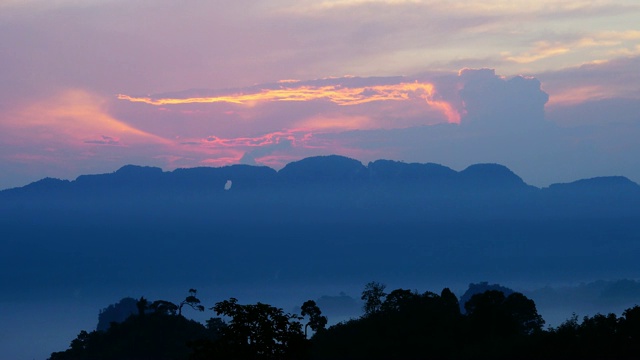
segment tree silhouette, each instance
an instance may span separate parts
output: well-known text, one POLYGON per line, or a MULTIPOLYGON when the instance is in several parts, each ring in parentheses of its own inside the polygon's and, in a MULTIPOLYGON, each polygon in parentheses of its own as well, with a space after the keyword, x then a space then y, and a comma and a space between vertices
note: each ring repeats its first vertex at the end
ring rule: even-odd
POLYGON ((325 328, 327 320, 313 300, 306 301, 301 308, 301 316, 285 313, 282 309, 261 303, 242 305, 234 298, 217 303, 212 309, 229 320, 227 324, 222 318, 211 318, 204 325, 179 315, 181 306, 187 305, 197 310, 202 306, 194 288, 179 306, 164 300, 150 302, 142 297, 137 302, 138 312, 120 323, 115 322, 105 331, 81 331, 65 351, 52 353, 49 360, 148 360, 271 359, 305 359, 311 357, 318 359, 421 359, 426 358, 449 359, 543 359, 552 358, 579 359, 637 359, 640 352, 640 306, 626 309, 619 318, 615 314, 586 316, 579 322, 576 314, 556 328, 542 329, 544 321, 537 312, 535 303, 520 293, 515 292, 507 296, 501 291, 491 290, 473 295, 465 305, 466 315, 460 312, 456 296, 446 287, 440 294, 397 289, 385 294, 383 285, 373 282, 365 287, 362 298, 370 302, 369 312, 360 317, 325 328), (309 341, 305 338, 308 326, 315 332, 309 341), (308 316, 303 334, 302 316, 308 316))
POLYGON ((506 297, 504 305, 506 311, 514 326, 513 331, 518 334, 529 335, 541 330, 545 322, 542 317, 538 314, 536 306, 533 300, 518 292, 515 292, 506 297))
POLYGON ((440 297, 445 310, 447 314, 458 316, 460 315, 460 308, 458 299, 454 293, 448 288, 444 288, 441 292, 440 297))
POLYGON ((396 289, 387 294, 385 300, 380 306, 380 310, 384 312, 396 311, 400 311, 403 307, 410 306, 412 302, 415 302, 420 295, 409 290, 405 289, 396 289))
POLYGON ((149 301, 143 297, 142 297, 137 301, 136 306, 138 310, 138 315, 143 316, 148 308, 149 308, 149 301))
POLYGON ((197 291, 196 289, 189 289, 189 295, 179 304, 178 309, 178 315, 182 315, 182 309, 184 305, 187 305, 194 309, 201 312, 205 310, 204 306, 200 304, 202 302, 196 297, 197 291))
POLYGON ((305 332, 304 330, 305 339, 307 336, 307 328, 310 327, 315 332, 317 332, 325 329, 325 327, 328 321, 326 316, 322 316, 321 313, 322 313, 315 301, 311 300, 307 300, 301 307, 301 314, 303 317, 309 315, 309 320, 305 326, 305 332))
POLYGON ((137 301, 130 297, 126 297, 114 304, 110 305, 99 312, 97 330, 102 331, 106 331, 110 327, 111 323, 121 323, 129 317, 137 313, 137 301))
POLYGON ((50 360, 187 360, 193 350, 186 344, 196 341, 214 341, 216 334, 199 323, 180 316, 171 315, 164 312, 153 312, 140 316, 132 316, 121 323, 115 323, 106 331, 80 332, 77 337, 72 341, 68 350, 51 354, 50 360))
POLYGON ((254 305, 240 305, 235 297, 218 303, 212 308, 217 314, 232 318, 222 332, 221 343, 222 351, 228 356, 237 358, 268 359, 279 359, 293 357, 303 351, 305 341, 298 315, 285 314, 282 309, 258 302, 254 305))
POLYGON ((175 315, 178 309, 178 306, 171 302, 164 300, 157 300, 153 302, 148 307, 156 313, 157 313, 165 315, 175 315))
POLYGON ((383 302, 383 298, 387 295, 384 291, 386 287, 385 285, 377 282, 372 281, 366 284, 361 296, 361 299, 365 301, 363 308, 365 315, 370 315, 380 311, 383 302))
POLYGON ((494 290, 490 290, 483 293, 476 294, 464 305, 473 330, 477 338, 489 338, 495 340, 496 337, 506 337, 522 335, 529 335, 536 331, 541 331, 544 321, 538 313, 534 302, 520 293, 513 293, 506 297, 502 291, 494 290))

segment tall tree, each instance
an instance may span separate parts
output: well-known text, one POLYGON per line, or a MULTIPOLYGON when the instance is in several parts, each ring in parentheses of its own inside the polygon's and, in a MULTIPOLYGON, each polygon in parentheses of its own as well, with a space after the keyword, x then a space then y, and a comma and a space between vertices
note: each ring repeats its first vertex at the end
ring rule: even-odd
POLYGON ((205 309, 203 305, 200 305, 201 301, 196 297, 197 291, 196 289, 189 289, 189 295, 179 304, 178 309, 178 315, 181 315, 182 309, 184 305, 188 305, 189 306, 195 310, 202 312, 205 309))
POLYGON ((307 336, 307 328, 310 327, 315 332, 324 330, 328 321, 326 316, 321 316, 322 312, 314 300, 309 300, 302 304, 301 310, 301 314, 303 317, 309 315, 309 320, 305 326, 305 339, 307 336))
POLYGON ((383 302, 383 298, 387 295, 384 291, 386 287, 385 285, 377 282, 373 281, 366 284, 361 296, 361 299, 365 301, 363 308, 365 315, 370 315, 380 311, 383 302))

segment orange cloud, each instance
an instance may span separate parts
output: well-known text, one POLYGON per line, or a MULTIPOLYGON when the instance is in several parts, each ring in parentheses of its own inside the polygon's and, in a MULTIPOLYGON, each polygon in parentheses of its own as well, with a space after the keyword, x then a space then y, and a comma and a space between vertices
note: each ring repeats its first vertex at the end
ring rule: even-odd
POLYGON ((352 130, 372 128, 372 119, 367 116, 319 116, 311 118, 302 121, 298 124, 300 127, 321 130, 352 130))
POLYGON ((345 87, 340 85, 320 86, 309 86, 285 87, 286 81, 279 89, 264 89, 256 93, 239 93, 222 96, 181 98, 162 98, 156 99, 149 97, 134 97, 122 94, 118 95, 118 99, 128 101, 145 103, 158 106, 167 105, 202 103, 228 103, 252 106, 262 102, 301 102, 319 100, 327 100, 341 106, 351 106, 380 101, 405 101, 417 98, 423 99, 430 105, 441 111, 446 115, 449 122, 459 123, 460 116, 451 105, 441 100, 434 99, 435 93, 435 86, 430 83, 415 82, 387 85, 378 85, 362 87, 345 87))
POLYGON ((603 86, 593 85, 589 86, 576 87, 562 91, 558 91, 549 97, 549 100, 546 106, 565 105, 572 105, 582 103, 591 100, 598 100, 610 97, 610 93, 603 86))
POLYGON ((528 64, 543 59, 563 54, 570 52, 570 48, 566 44, 550 43, 546 41, 539 41, 534 44, 534 48, 529 52, 514 56, 507 52, 502 54, 506 60, 522 64, 528 64))
POLYGON ((210 146, 225 147, 257 147, 274 144, 278 142, 280 138, 286 138, 293 139, 294 131, 278 131, 270 133, 261 136, 253 137, 222 138, 211 136, 202 141, 210 146))
POLYGON ((102 99, 83 90, 68 90, 55 97, 30 104, 23 108, 16 110, 13 116, 4 125, 15 134, 27 134, 31 137, 36 134, 43 138, 76 144, 122 144, 122 141, 129 141, 159 143, 169 144, 167 140, 129 125, 109 115, 104 108, 104 103, 102 99))

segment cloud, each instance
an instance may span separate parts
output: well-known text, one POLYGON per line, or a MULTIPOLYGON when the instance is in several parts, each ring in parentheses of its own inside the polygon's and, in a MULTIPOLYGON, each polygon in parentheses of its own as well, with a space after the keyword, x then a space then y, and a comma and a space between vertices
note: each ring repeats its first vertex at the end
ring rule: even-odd
MULTIPOLYGON (((126 161, 167 167, 229 164, 261 147, 274 147, 274 152, 254 156, 256 162, 274 164, 298 157, 337 152, 364 158, 412 155, 415 160, 428 161, 431 157, 461 163, 463 158, 491 161, 518 155, 505 145, 521 123, 536 129, 523 143, 559 137, 558 130, 540 129, 567 120, 568 114, 583 114, 593 125, 606 123, 602 118, 608 111, 573 110, 587 103, 635 110, 628 102, 607 101, 616 98, 636 99, 640 96, 638 20, 640 5, 634 0, 566 1, 545 0, 526 4, 503 0, 471 2, 440 1, 358 0, 190 1, 186 3, 166 0, 136 2, 56 0, 0 1, 0 42, 4 49, 0 84, 0 156, 7 164, 1 174, 23 173, 29 163, 47 167, 49 176, 112 169, 126 161), (161 94, 136 96, 156 101, 163 99, 210 98, 219 102, 154 105, 114 99, 117 94, 161 94), (493 68, 506 79, 491 73, 455 73, 462 67, 493 68), (168 94, 170 90, 215 88, 213 92, 198 90, 168 94), (277 149, 280 140, 291 146, 277 149), (544 92, 551 96, 545 105, 544 92)), ((577 137, 563 140, 583 144, 590 155, 598 153, 577 137)), ((532 143, 529 148, 547 154, 532 143)), ((605 146, 594 140, 593 148, 605 146)))
POLYGON ((168 143, 165 139, 136 128, 111 116, 105 109, 101 98, 83 90, 68 90, 55 97, 42 100, 22 106, 13 110, 12 116, 4 117, 0 124, 9 133, 17 134, 30 137, 33 142, 35 136, 40 141, 62 142, 73 147, 96 142, 95 137, 100 138, 99 143, 112 142, 117 138, 121 138, 126 142, 137 142, 168 143), (102 135, 106 133, 111 135, 102 135))
POLYGON ((151 2, 87 1, 37 1, 5 2, 0 17, 0 42, 10 49, 3 57, 3 80, 0 84, 0 99, 22 97, 35 92, 51 93, 63 88, 83 88, 102 95, 118 93, 155 93, 177 89, 211 87, 226 88, 293 78, 305 79, 348 74, 363 76, 417 73, 433 65, 445 70, 456 70, 461 66, 496 66, 501 73, 513 74, 559 68, 556 59, 563 67, 596 60, 607 60, 623 52, 638 51, 633 45, 639 7, 633 1, 568 2, 544 1, 523 6, 505 1, 483 1, 470 3, 432 1, 327 1, 214 2, 197 0, 182 5, 166 0, 151 2), (587 47, 570 58, 541 56, 544 47, 549 52, 559 46, 572 48, 572 44, 587 43, 590 37, 595 42, 621 42, 615 46, 604 46, 601 53, 587 47), (530 59, 522 64, 506 61, 502 55, 506 51, 514 59, 530 59), (482 60, 482 64, 460 63, 459 59, 482 60))
MULTIPOLYGON (((416 162, 436 162, 459 169, 478 162, 497 162, 506 165, 532 184, 539 185, 601 175, 624 175, 640 180, 638 160, 630 155, 640 151, 636 139, 640 134, 633 116, 636 101, 621 101, 564 103, 563 113, 558 107, 560 103, 545 104, 555 84, 524 76, 499 77, 493 69, 464 69, 459 72, 431 72, 416 76, 392 77, 343 77, 270 83, 227 90, 196 90, 147 96, 150 100, 226 97, 241 101, 205 103, 193 102, 157 105, 106 98, 84 91, 75 90, 14 108, 10 117, 3 117, 0 153, 10 171, 33 174, 36 168, 43 177, 115 170, 126 163, 160 166, 168 170, 178 167, 220 166, 238 163, 259 164, 279 168, 303 157, 336 153, 353 157, 364 162, 383 158, 416 162), (590 127, 574 123, 572 129, 555 125, 577 116, 592 118, 590 127), (612 114, 611 106, 618 106, 627 117, 613 127, 605 117, 612 114), (460 124, 447 122, 447 109, 460 116, 460 124), (71 159, 74 169, 65 168, 71 159)), ((592 79, 583 79, 585 68, 572 68, 552 74, 543 74, 548 79, 562 78, 576 86, 594 85, 614 86, 639 60, 632 58, 590 65, 592 79)))
MULTIPOLYGON (((545 186, 551 183, 605 175, 624 175, 640 181, 640 160, 631 155, 640 152, 640 144, 635 140, 640 134, 637 101, 621 99, 595 103, 580 103, 546 115, 545 104, 549 98, 538 79, 520 76, 504 77, 496 75, 494 69, 464 69, 457 75, 443 75, 433 81, 445 96, 446 100, 460 111, 463 117, 460 125, 442 123, 435 125, 405 128, 360 130, 314 134, 313 142, 331 148, 340 148, 342 153, 366 162, 382 158, 412 162, 437 162, 460 170, 474 163, 495 162, 506 165, 530 183, 539 186, 545 186), (561 125, 568 118, 574 118, 571 128, 556 125, 555 120, 561 125), (591 120, 581 123, 576 117, 591 120)), ((622 64, 606 68, 612 71, 622 64)))
POLYGON ((585 101, 574 103, 553 106, 547 112, 547 117, 554 122, 562 126, 570 126, 574 127, 584 125, 614 125, 620 123, 624 123, 632 125, 640 122, 640 100, 629 98, 605 98, 605 99, 585 101))
POLYGON ((546 58, 563 54, 570 52, 570 48, 566 45, 561 43, 550 43, 546 41, 539 41, 534 44, 534 48, 529 52, 517 55, 512 55, 508 52, 502 53, 506 60, 511 61, 518 63, 531 63, 546 58))
POLYGON ((640 66, 640 55, 631 57, 623 57, 605 61, 594 62, 571 67, 561 70, 540 73, 537 77, 543 84, 544 89, 551 94, 548 107, 571 105, 583 102, 611 98, 627 98, 640 99, 640 74, 637 70, 640 66))
POLYGON ((459 122, 459 116, 451 106, 442 100, 435 100, 435 87, 432 83, 410 82, 401 82, 393 84, 374 84, 367 86, 349 86, 350 78, 345 78, 345 84, 325 85, 305 85, 301 83, 292 83, 288 86, 284 83, 277 88, 268 88, 257 91, 232 93, 225 95, 202 97, 157 98, 149 97, 134 97, 122 94, 118 95, 118 99, 127 101, 144 103, 157 106, 202 103, 227 103, 251 106, 255 106, 264 102, 305 102, 323 100, 329 101, 340 106, 351 106, 360 105, 372 102, 389 101, 407 101, 413 99, 422 99, 428 105, 440 110, 446 115, 449 122, 459 122))
MULTIPOLYGON (((518 138, 524 134, 532 139, 533 131, 539 133, 545 127, 544 106, 548 98, 537 79, 519 76, 507 78, 496 75, 493 69, 464 69, 458 73, 431 74, 432 81, 426 80, 427 74, 421 77, 365 78, 339 78, 258 85, 252 88, 222 91, 198 90, 200 94, 213 93, 215 99, 233 99, 224 105, 217 102, 207 103, 211 97, 196 96, 190 91, 146 98, 135 106, 156 108, 162 106, 195 107, 214 106, 218 113, 226 113, 225 106, 231 106, 239 112, 248 111, 252 114, 246 119, 254 130, 261 125, 272 130, 253 136, 230 136, 212 135, 202 138, 182 138, 181 144, 208 157, 200 163, 221 165, 231 163, 263 164, 280 168, 289 161, 312 155, 339 153, 369 160, 420 151, 433 146, 440 146, 450 156, 470 147, 478 160, 490 161, 491 156, 501 157, 512 152, 507 148, 532 142, 518 138), (425 118, 431 113, 422 111, 413 114, 405 109, 411 104, 436 111, 442 116, 449 112, 462 117, 461 126, 441 121, 439 128, 425 118), (311 105, 319 101, 325 104, 310 112, 299 113, 295 107, 307 104, 311 105), (401 136, 411 139, 413 130, 424 137, 415 141, 404 141, 401 136), (284 121, 277 121, 284 113, 292 117, 284 121), (398 119, 403 115, 412 120, 415 115, 417 122, 398 119), (485 140, 493 144, 482 149, 485 140), (251 104, 245 105, 246 99, 252 99, 251 104), (280 101, 292 97, 294 101, 280 101), (455 143, 457 149, 448 149, 455 143)), ((221 127, 217 127, 217 133, 222 133, 221 127)), ((197 121, 205 119, 198 116, 197 121)))
POLYGON ((129 123, 144 129, 151 126, 156 133, 166 138, 179 138, 182 143, 204 138, 202 134, 209 134, 219 139, 253 139, 283 131, 288 133, 333 132, 354 129, 399 128, 445 122, 459 122, 460 116, 455 105, 448 102, 444 93, 440 94, 439 87, 428 81, 411 77, 341 77, 306 81, 269 83, 243 88, 220 90, 203 90, 178 92, 141 97, 119 96, 120 100, 111 103, 111 110, 129 123))
POLYGON ((611 50, 633 49, 633 34, 640 11, 640 6, 634 1, 605 1, 596 3, 580 1, 541 1, 523 6, 519 2, 498 1, 460 2, 422 1, 335 1, 319 2, 301 1, 283 11, 305 19, 304 27, 314 39, 321 36, 335 44, 324 44, 321 39, 316 40, 328 47, 333 46, 340 52, 358 56, 360 61, 342 61, 355 74, 363 70, 384 75, 385 67, 376 65, 402 63, 403 68, 396 68, 396 72, 417 72, 426 67, 441 66, 453 71, 456 66, 472 66, 473 64, 459 64, 459 59, 484 59, 480 66, 499 67, 501 71, 513 74, 565 67, 581 62, 612 58, 611 50), (352 44, 357 44, 357 54, 346 48, 352 44), (348 44, 344 44, 337 40, 340 33, 348 44))
POLYGON ((119 139, 108 136, 103 135, 99 138, 101 139, 91 140, 87 140, 83 142, 89 144, 108 145, 119 145, 120 143, 119 139))
POLYGON ((9 184, 20 185, 19 179, 24 177, 35 180, 39 177, 56 176, 64 178, 93 169, 119 167, 124 162, 137 158, 146 163, 151 154, 165 151, 173 146, 172 142, 149 132, 138 129, 114 117, 107 111, 104 98, 91 93, 76 89, 66 91, 57 96, 39 99, 32 102, 16 103, 13 108, 0 113, 0 157, 3 163, 3 172, 9 184))
POLYGON ((293 144, 292 140, 285 138, 279 138, 274 142, 267 145, 258 147, 249 151, 245 152, 239 162, 242 164, 255 165, 259 164, 255 160, 269 156, 273 157, 274 153, 281 152, 285 153, 292 148, 293 144))
POLYGON ((544 106, 548 100, 548 94, 541 90, 541 84, 537 79, 518 76, 507 79, 497 76, 494 69, 462 69, 458 75, 463 85, 460 91, 460 96, 464 105, 463 123, 479 123, 483 126, 490 124, 497 125, 501 130, 505 127, 512 128, 517 128, 523 131, 529 130, 530 125, 544 121, 544 106))
POLYGON ((522 53, 515 55, 508 51, 501 53, 505 60, 523 64, 529 64, 544 59, 570 53, 577 53, 585 51, 591 52, 591 57, 594 52, 594 48, 605 48, 614 50, 607 50, 601 55, 610 54, 619 54, 630 55, 637 54, 638 39, 640 41, 640 31, 634 30, 627 30, 625 31, 604 31, 584 34, 579 37, 571 36, 565 39, 560 38, 553 41, 549 41, 543 39, 535 41, 530 49, 522 53))

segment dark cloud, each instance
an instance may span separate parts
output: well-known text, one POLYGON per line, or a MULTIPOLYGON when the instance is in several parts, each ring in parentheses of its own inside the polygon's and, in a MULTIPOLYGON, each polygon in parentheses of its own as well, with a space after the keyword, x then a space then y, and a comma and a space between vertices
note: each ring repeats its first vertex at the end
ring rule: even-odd
POLYGON ((464 106, 463 123, 477 123, 487 126, 491 125, 503 128, 512 128, 525 129, 544 120, 544 107, 549 98, 548 94, 541 90, 541 84, 537 79, 518 76, 507 79, 497 76, 494 69, 481 69, 477 70, 465 69, 460 72, 459 78, 463 86, 459 94, 464 106))
POLYGON ((276 142, 271 144, 258 147, 244 153, 244 154, 240 160, 240 164, 254 165, 258 165, 256 159, 271 155, 277 152, 285 152, 293 147, 293 143, 292 140, 285 138, 279 138, 276 142))
POLYGON ((119 139, 103 135, 102 134, 101 139, 84 141, 84 143, 88 144, 109 145, 119 145, 120 143, 119 139))
POLYGON ((578 104, 562 105, 557 105, 547 109, 547 117, 556 123, 563 126, 575 126, 586 125, 624 123, 631 124, 636 123, 640 123, 640 100, 631 98, 608 98, 606 99, 587 101, 578 104))
POLYGON ((592 63, 560 70, 543 72, 535 76, 542 82, 544 87, 551 95, 551 103, 578 103, 590 100, 595 100, 609 98, 629 98, 640 99, 640 55, 630 57, 623 57, 604 62, 592 63))

